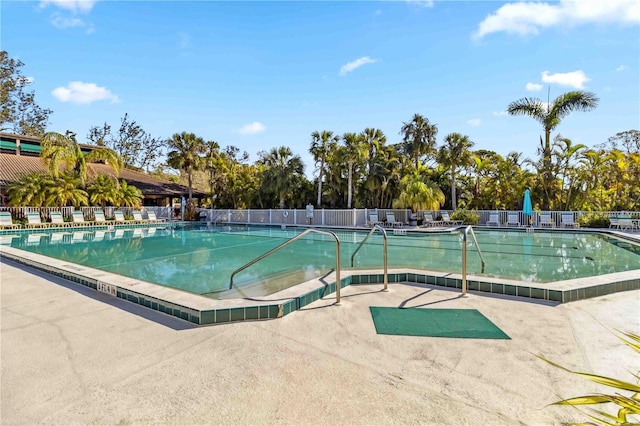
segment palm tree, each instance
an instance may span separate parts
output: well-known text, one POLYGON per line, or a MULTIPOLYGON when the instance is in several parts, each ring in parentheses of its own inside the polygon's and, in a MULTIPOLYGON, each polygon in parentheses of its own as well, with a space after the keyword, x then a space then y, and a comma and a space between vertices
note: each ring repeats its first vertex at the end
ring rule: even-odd
POLYGON ((118 206, 126 206, 130 207, 139 208, 140 207, 143 196, 140 190, 134 186, 128 185, 128 183, 123 179, 120 184, 116 196, 116 200, 115 204, 118 206))
POLYGON ((424 178, 426 171, 423 167, 419 167, 411 173, 406 175, 401 179, 400 186, 401 193, 397 198, 393 200, 393 208, 411 208, 412 212, 416 213, 420 210, 438 210, 445 200, 445 196, 436 183, 424 178))
POLYGON ((203 164, 203 159, 200 155, 206 153, 206 146, 204 140, 192 133, 183 132, 174 134, 168 142, 168 146, 174 150, 167 154, 167 164, 171 167, 186 172, 188 180, 188 195, 189 205, 193 204, 192 188, 193 184, 193 175, 194 171, 199 170, 203 164))
POLYGON ((8 185, 7 189, 9 197, 9 204, 13 206, 30 206, 39 207, 45 204, 49 188, 53 185, 53 179, 47 174, 37 172, 33 172, 21 176, 15 181, 8 185))
POLYGON ((104 211, 107 203, 115 204, 118 198, 119 184, 116 178, 106 175, 97 175, 90 184, 88 188, 89 199, 92 205, 101 205, 104 211))
POLYGON ((400 133, 403 137, 403 148, 404 152, 414 159, 416 169, 418 168, 419 160, 422 155, 436 154, 436 137, 438 129, 436 124, 431 124, 428 119, 419 114, 414 114, 411 121, 407 123, 403 123, 400 133))
POLYGON ((68 173, 64 173, 57 178, 49 189, 45 203, 48 205, 61 206, 71 205, 75 206, 88 205, 88 193, 81 188, 81 179, 74 174, 68 173))
POLYGON ((205 168, 208 173, 208 179, 211 201, 211 208, 214 208, 214 201, 216 197, 215 193, 215 189, 218 183, 222 178, 223 165, 224 163, 221 157, 221 154, 219 150, 220 147, 218 143, 214 141, 208 141, 205 143, 206 149, 205 164, 205 168))
POLYGON ((327 157, 331 151, 336 149, 339 138, 336 134, 335 136, 332 131, 323 130, 322 132, 315 131, 311 134, 312 138, 311 146, 309 151, 313 156, 316 164, 320 163, 318 169, 319 170, 318 181, 317 208, 321 207, 323 176, 325 169, 325 164, 327 157))
POLYGON ((60 168, 63 163, 66 171, 74 173, 80 181, 80 185, 83 186, 87 179, 87 163, 103 161, 110 165, 115 170, 116 176, 123 167, 122 157, 110 149, 105 147, 98 147, 86 153, 83 153, 72 132, 69 137, 56 132, 45 133, 41 141, 41 157, 50 174, 55 178, 59 178, 60 168))
POLYGON ((353 183, 354 165, 360 163, 365 158, 366 152, 366 148, 363 143, 363 138, 355 133, 345 133, 342 138, 345 149, 345 157, 348 167, 348 189, 347 208, 352 208, 353 183))
POLYGON ((279 202, 279 208, 284 210, 286 196, 293 191, 295 185, 303 174, 304 168, 301 158, 298 155, 294 156, 290 148, 283 146, 261 154, 260 162, 265 168, 263 181, 269 191, 277 195, 279 202))
POLYGON ((542 176, 542 182, 546 197, 543 208, 549 208, 549 204, 551 196, 549 187, 553 178, 551 168, 551 133, 570 112, 575 111, 589 111, 597 107, 599 99, 594 93, 582 91, 572 91, 560 95, 551 103, 546 105, 540 100, 536 98, 523 98, 510 104, 507 109, 507 112, 512 115, 523 115, 531 117, 543 125, 545 136, 544 143, 541 137, 541 146, 544 172, 542 176))
POLYGON ((445 137, 444 145, 440 149, 438 155, 438 162, 444 166, 450 168, 451 186, 452 208, 455 211, 457 207, 456 194, 456 170, 458 166, 462 167, 470 165, 472 161, 472 154, 470 150, 474 144, 467 136, 459 133, 451 133, 445 137))

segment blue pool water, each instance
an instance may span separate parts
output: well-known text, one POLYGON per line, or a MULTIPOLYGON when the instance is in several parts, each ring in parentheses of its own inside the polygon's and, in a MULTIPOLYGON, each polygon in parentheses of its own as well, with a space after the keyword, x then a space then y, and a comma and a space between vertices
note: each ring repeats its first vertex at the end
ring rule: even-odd
MULTIPOLYGON (((211 297, 218 297, 228 289, 231 273, 244 264, 300 233, 304 229, 257 227, 212 227, 196 224, 191 226, 108 230, 51 230, 35 233, 16 233, 14 237, 2 235, 2 242, 23 250, 211 297)), ((550 232, 494 231, 475 229, 478 242, 486 260, 486 268, 482 274, 479 257, 470 245, 468 253, 468 274, 511 279, 528 282, 542 283, 640 269, 640 247, 626 243, 603 234, 578 232, 550 232)), ((310 234, 241 272, 234 280, 234 287, 253 286, 269 286, 268 292, 274 292, 291 285, 322 276, 335 268, 335 241, 329 236, 310 234)), ((461 273, 461 242, 460 234, 444 233, 408 233, 404 235, 388 235, 388 262, 390 268, 406 268, 461 273)), ((356 255, 354 268, 380 269, 382 265, 382 236, 375 232, 356 255)), ((349 270, 353 251, 369 232, 336 230, 341 242, 341 267, 349 270)))

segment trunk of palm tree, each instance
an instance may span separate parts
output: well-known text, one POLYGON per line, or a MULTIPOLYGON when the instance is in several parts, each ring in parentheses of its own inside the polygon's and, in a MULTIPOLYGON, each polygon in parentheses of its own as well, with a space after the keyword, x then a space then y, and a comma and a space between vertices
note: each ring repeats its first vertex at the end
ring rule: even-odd
POLYGON ((282 191, 279 195, 279 207, 280 209, 284 209, 285 207, 285 193, 283 192, 282 191))
POLYGON ((455 165, 451 165, 451 186, 452 206, 452 210, 455 211, 457 207, 456 198, 456 188, 455 173, 455 169, 456 169, 455 165))
POLYGON ((188 181, 188 197, 189 203, 191 206, 192 202, 192 171, 191 167, 188 167, 187 169, 188 181))
POLYGON ((348 195, 347 208, 351 209, 352 205, 352 183, 353 167, 353 163, 351 160, 348 164, 349 169, 348 170, 348 195))
POLYGON ((321 207, 322 189, 322 182, 324 167, 324 159, 321 163, 319 170, 318 185, 317 203, 316 207, 319 208, 321 207))

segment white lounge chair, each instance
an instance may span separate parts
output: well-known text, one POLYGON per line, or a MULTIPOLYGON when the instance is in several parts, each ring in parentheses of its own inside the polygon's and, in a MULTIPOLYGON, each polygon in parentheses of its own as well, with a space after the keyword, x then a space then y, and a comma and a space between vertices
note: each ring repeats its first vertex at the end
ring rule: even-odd
POLYGON ((389 213, 386 213, 386 223, 385 221, 386 226, 392 227, 401 227, 403 226, 403 222, 399 221, 397 221, 395 217, 395 213, 391 212, 387 212, 389 213))
POLYGON ((491 225, 500 226, 499 213, 500 212, 490 212, 488 222, 487 220, 486 225, 491 226, 491 225))
POLYGON ((517 213, 508 213, 507 224, 507 226, 511 226, 520 227, 521 225, 519 219, 519 217, 517 213))
POLYGON ((425 214, 424 212, 422 227, 426 227, 437 226, 443 224, 441 223, 443 222, 434 220, 433 216, 431 212, 426 212, 425 214))
POLYGON ((136 223, 142 224, 144 223, 148 223, 148 220, 143 219, 140 211, 134 211, 132 212, 133 218, 133 222, 136 223))
POLYGON ((43 223, 40 216, 40 213, 36 212, 29 212, 31 213, 27 213, 27 224, 24 226, 27 228, 46 228, 50 227, 50 223, 43 223))
POLYGON ((372 226, 372 227, 377 224, 378 225, 382 224, 382 223, 379 219, 377 211, 376 213, 370 213, 369 216, 368 226, 372 226))
POLYGON ((4 212, 0 212, 0 229, 19 229, 21 225, 15 224, 13 223, 12 216, 10 212, 6 211, 4 212))
POLYGON ((618 229, 623 230, 632 230, 637 228, 638 227, 633 221, 631 217, 631 216, 626 215, 624 216, 619 216, 618 219, 618 229))
POLYGON ((71 227, 73 223, 67 222, 65 222, 61 212, 51 212, 50 215, 51 227, 71 227))
POLYGON ((542 227, 554 227, 555 225, 550 212, 544 212, 540 213, 540 218, 539 225, 542 227))
POLYGON ((579 223, 575 222, 573 213, 561 213, 561 223, 562 227, 566 227, 579 228, 579 223))
POLYGON ((95 224, 102 225, 106 225, 114 223, 114 221, 110 220, 106 220, 105 216, 103 211, 95 211, 94 214, 95 220, 95 224))
POLYGON ((150 222, 155 223, 159 223, 164 222, 167 220, 165 219, 158 219, 156 216, 155 212, 151 211, 147 211, 147 220, 150 222))
POLYGON ((442 223, 444 224, 453 225, 460 225, 464 222, 461 220, 452 220, 450 217, 448 212, 444 211, 441 214, 442 223))
POLYGON ((72 214, 73 221, 73 225, 76 226, 89 226, 94 225, 94 222, 88 221, 86 221, 82 212, 80 211, 74 211, 72 214))
POLYGON ((114 214, 114 222, 123 224, 126 223, 133 223, 133 221, 126 220, 122 211, 115 211, 114 214))
POLYGON ((618 216, 610 215, 609 218, 610 223, 609 228, 619 228, 619 220, 618 216))

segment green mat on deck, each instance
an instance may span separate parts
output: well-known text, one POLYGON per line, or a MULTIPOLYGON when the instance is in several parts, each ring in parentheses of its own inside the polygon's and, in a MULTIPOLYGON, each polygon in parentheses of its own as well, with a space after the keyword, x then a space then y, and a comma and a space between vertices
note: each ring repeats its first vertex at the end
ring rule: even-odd
POLYGON ((477 310, 473 309, 440 309, 375 307, 371 306, 370 311, 378 334, 441 337, 488 339, 511 339, 505 333, 477 310))

